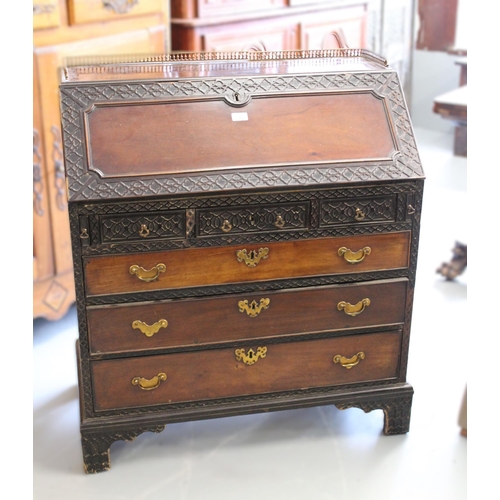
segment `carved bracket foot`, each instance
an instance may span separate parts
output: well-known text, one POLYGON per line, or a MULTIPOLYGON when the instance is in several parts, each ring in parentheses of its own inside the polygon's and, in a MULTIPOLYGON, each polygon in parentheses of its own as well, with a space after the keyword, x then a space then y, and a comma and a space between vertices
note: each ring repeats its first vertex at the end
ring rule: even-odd
POLYGON ((81 430, 81 438, 85 473, 95 473, 109 470, 110 466, 110 447, 113 442, 121 440, 128 441, 132 441, 139 435, 145 432, 153 432, 158 433, 164 431, 165 425, 153 425, 155 426, 130 429, 125 429, 114 432, 107 432, 102 430, 98 431, 94 430, 90 431, 86 430, 81 430))
POLYGON ((385 435, 391 435, 404 434, 409 431, 411 411, 412 401, 412 394, 390 398, 385 398, 381 400, 365 401, 356 401, 344 403, 339 403, 335 405, 338 409, 342 410, 354 407, 362 409, 366 413, 379 409, 383 410, 384 414, 384 426, 383 431, 385 435))

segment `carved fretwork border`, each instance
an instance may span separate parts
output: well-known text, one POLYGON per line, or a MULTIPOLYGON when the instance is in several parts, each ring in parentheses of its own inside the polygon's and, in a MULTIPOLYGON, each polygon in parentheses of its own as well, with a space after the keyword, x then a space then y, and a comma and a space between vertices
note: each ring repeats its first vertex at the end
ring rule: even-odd
POLYGON ((423 172, 407 110, 397 74, 392 69, 371 72, 331 73, 299 75, 283 75, 195 80, 175 80, 66 84, 61 87, 61 106, 64 135, 65 162, 68 179, 68 195, 70 201, 108 199, 143 196, 172 195, 187 193, 201 193, 260 188, 313 186, 338 183, 363 182, 423 178, 423 172), (372 91, 385 98, 396 135, 399 150, 390 161, 310 165, 238 170, 132 178, 101 179, 96 173, 87 170, 86 164, 83 123, 83 112, 96 103, 108 103, 131 102, 145 99, 160 102, 191 98, 223 97, 237 92, 247 95, 267 95, 304 92, 312 93, 342 91, 347 90, 372 91))

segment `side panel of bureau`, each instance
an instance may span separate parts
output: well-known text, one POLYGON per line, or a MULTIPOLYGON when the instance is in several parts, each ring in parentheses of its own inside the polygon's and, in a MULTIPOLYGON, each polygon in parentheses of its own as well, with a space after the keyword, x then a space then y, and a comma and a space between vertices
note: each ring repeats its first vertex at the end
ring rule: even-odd
MULTIPOLYGON (((390 379, 398 375, 401 338, 401 331, 269 345, 265 355, 250 365, 238 360, 235 349, 225 349, 93 362, 91 367, 94 384, 94 402, 97 411, 172 403, 176 402, 214 399, 235 396, 268 393, 280 391, 390 379), (348 358, 357 357, 358 364, 349 369, 333 359, 338 355, 348 358), (136 379, 141 377, 157 387, 144 391, 136 379), (160 374, 165 375, 155 381, 160 374)), ((242 349, 248 354, 250 347, 255 352, 264 346, 251 344, 242 349)))

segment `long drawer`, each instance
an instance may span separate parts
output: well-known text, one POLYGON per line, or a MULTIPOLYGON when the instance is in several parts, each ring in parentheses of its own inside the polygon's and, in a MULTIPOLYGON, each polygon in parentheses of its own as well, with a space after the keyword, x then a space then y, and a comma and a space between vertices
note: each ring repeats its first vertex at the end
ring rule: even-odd
POLYGON ((381 325, 404 323, 407 285, 407 279, 399 279, 359 284, 341 285, 273 292, 212 298, 173 300, 157 302, 116 306, 103 306, 89 307, 87 312, 90 349, 92 353, 114 353, 199 345, 304 333, 340 330, 381 325))
POLYGON ((88 296, 166 289, 271 280, 276 279, 363 272, 379 270, 406 268, 409 263, 410 231, 384 234, 326 238, 286 242, 188 249, 157 252, 84 258, 84 267, 86 291, 88 296))
POLYGON ((398 377, 401 331, 390 332, 267 345, 263 343, 247 345, 238 349, 219 349, 93 362, 91 368, 93 381, 95 410, 100 411, 156 405, 187 401, 205 400, 239 396, 390 379, 398 377))

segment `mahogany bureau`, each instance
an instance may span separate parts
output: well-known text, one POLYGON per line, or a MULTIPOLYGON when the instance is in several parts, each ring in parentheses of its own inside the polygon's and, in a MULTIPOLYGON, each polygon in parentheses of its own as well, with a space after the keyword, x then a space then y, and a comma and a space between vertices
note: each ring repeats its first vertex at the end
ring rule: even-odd
POLYGON ((127 61, 68 61, 61 73, 60 95, 79 326, 78 357, 83 458, 87 473, 109 469, 109 447, 115 440, 129 440, 146 431, 161 432, 167 423, 330 404, 340 408, 383 409, 385 435, 408 432, 413 390, 406 377, 424 176, 398 75, 377 56, 360 48, 317 51, 173 54, 127 61))

